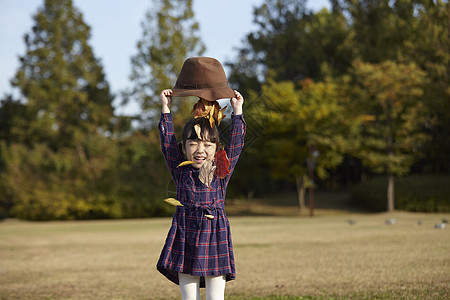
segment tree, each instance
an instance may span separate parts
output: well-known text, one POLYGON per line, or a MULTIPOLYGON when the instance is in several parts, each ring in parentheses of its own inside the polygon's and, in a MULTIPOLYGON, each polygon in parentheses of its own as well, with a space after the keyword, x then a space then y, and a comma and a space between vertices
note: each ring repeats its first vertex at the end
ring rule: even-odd
POLYGON ((353 118, 345 104, 349 99, 341 93, 336 82, 331 81, 314 83, 311 79, 307 79, 302 82, 302 90, 296 90, 294 84, 288 81, 282 82, 270 81, 262 87, 262 96, 254 101, 259 101, 259 105, 253 105, 250 111, 252 118, 259 120, 265 131, 259 138, 255 153, 260 159, 268 164, 274 177, 290 180, 296 182, 300 209, 304 208, 305 187, 313 188, 312 173, 307 171, 314 171, 321 180, 328 176, 328 170, 337 166, 342 162, 344 153, 358 146, 356 137, 358 130, 358 120, 353 118), (316 153, 321 153, 317 158, 316 153))
POLYGON ((415 171, 444 173, 450 171, 450 162, 448 154, 450 150, 449 127, 450 114, 449 103, 450 93, 448 87, 450 82, 449 73, 450 51, 449 16, 450 10, 448 1, 436 0, 397 0, 393 1, 379 0, 365 0, 361 1, 347 0, 333 0, 333 7, 344 12, 349 19, 353 34, 352 43, 360 59, 367 62, 378 63, 389 60, 402 64, 414 63, 427 73, 427 77, 430 79, 424 87, 423 103, 425 103, 424 110, 428 111, 427 131, 431 137, 426 148, 426 154, 420 162, 415 166, 415 171))
POLYGON ((101 66, 88 43, 90 27, 84 23, 81 13, 72 4, 72 0, 46 0, 44 4, 33 18, 35 22, 31 34, 25 34, 26 54, 20 58, 20 67, 11 83, 19 89, 23 97, 22 101, 26 105, 30 119, 24 121, 21 129, 23 141, 30 145, 37 143, 45 143, 54 150, 66 147, 75 147, 86 134, 95 134, 99 131, 108 131, 113 112, 112 103, 112 97, 101 66))
POLYGON ((387 174, 389 176, 387 197, 387 211, 394 211, 394 176, 399 176, 407 174, 413 162, 423 151, 423 145, 427 138, 424 132, 425 122, 424 105, 421 99, 423 92, 423 86, 426 82, 425 73, 413 64, 398 64, 391 61, 387 61, 380 64, 373 64, 355 61, 353 71, 354 83, 359 87, 353 98, 359 102, 362 115, 373 117, 367 119, 364 128, 361 148, 358 154, 364 164, 377 173, 387 174))
POLYGON ((46 0, 33 17, 34 23, 31 33, 25 35, 26 53, 20 57, 20 66, 12 83, 20 92, 20 100, 8 99, 2 102, 1 114, 8 119, 1 122, 9 127, 1 134, 0 151, 3 166, 0 174, 1 202, 9 204, 13 216, 31 219, 65 219, 115 216, 114 207, 100 186, 110 165, 110 161, 114 148, 109 138, 113 113, 112 97, 99 60, 95 58, 92 48, 88 44, 90 29, 83 20, 82 14, 73 5, 72 0, 46 0))
MULTIPOLYGON (((146 19, 142 23, 143 35, 137 44, 138 52, 132 59, 132 72, 130 78, 135 86, 125 93, 127 102, 132 98, 137 101, 145 114, 144 119, 145 126, 152 127, 148 122, 154 117, 159 118, 160 103, 159 94, 162 90, 173 86, 185 59, 192 56, 202 56, 205 48, 198 35, 199 25, 195 20, 192 8, 192 0, 152 0, 152 6, 146 14, 146 19)), ((184 98, 174 102, 172 110, 176 112, 189 112, 188 104, 184 98)))
POLYGON ((450 4, 446 1, 434 1, 424 0, 420 1, 416 13, 417 23, 415 29, 415 34, 413 42, 408 44, 407 51, 405 56, 410 60, 415 62, 420 68, 426 72, 429 80, 424 88, 424 94, 423 98, 428 114, 427 130, 430 134, 431 138, 426 150, 427 155, 424 159, 424 167, 425 171, 432 171, 438 173, 445 173, 450 171, 450 134, 450 61, 450 4))
POLYGON ((334 1, 334 7, 339 10, 343 11, 348 17, 352 30, 352 42, 358 57, 365 61, 373 63, 379 63, 385 60, 398 60, 412 36, 415 21, 414 14, 416 4, 414 0, 397 0, 393 1, 381 0, 364 0, 360 1, 350 0, 343 0, 341 1, 334 1))
MULTIPOLYGON (((4 99, 0 100, 0 141, 4 141, 8 144, 18 142, 23 139, 21 132, 17 128, 22 128, 24 125, 21 124, 22 121, 28 119, 27 113, 27 109, 26 105, 14 99, 13 95, 6 95, 4 99)), ((1 172, 1 166, 0 169, 1 172)))
POLYGON ((347 21, 342 13, 337 11, 331 13, 324 9, 317 13, 309 12, 305 6, 305 1, 282 0, 274 1, 267 0, 259 7, 254 9, 254 21, 258 29, 248 34, 243 48, 239 49, 239 55, 236 63, 230 63, 231 71, 230 81, 239 85, 239 89, 245 90, 249 88, 259 90, 259 84, 263 84, 268 76, 277 81, 292 80, 298 86, 300 80, 308 78, 315 80, 323 80, 326 76, 342 74, 349 68, 353 59, 353 51, 350 43, 350 32, 347 21))

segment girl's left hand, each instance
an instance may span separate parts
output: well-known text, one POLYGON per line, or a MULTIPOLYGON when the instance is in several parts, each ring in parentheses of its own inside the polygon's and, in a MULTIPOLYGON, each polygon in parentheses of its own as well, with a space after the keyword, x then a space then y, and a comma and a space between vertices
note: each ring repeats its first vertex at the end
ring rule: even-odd
POLYGON ((231 98, 230 103, 233 109, 233 113, 236 115, 238 115, 242 114, 242 107, 244 102, 244 98, 243 97, 238 91, 234 90, 234 96, 235 97, 231 98))

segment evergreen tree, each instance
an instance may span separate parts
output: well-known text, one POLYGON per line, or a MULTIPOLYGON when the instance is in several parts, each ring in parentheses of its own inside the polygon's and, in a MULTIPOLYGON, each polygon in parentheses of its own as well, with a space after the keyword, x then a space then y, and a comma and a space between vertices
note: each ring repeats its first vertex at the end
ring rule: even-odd
MULTIPOLYGON (((192 56, 201 56, 205 48, 198 35, 199 25, 195 20, 192 5, 193 0, 153 0, 151 6, 146 14, 145 19, 142 23, 143 35, 137 44, 138 53, 132 57, 132 73, 130 77, 134 86, 131 91, 125 93, 126 102, 132 99, 138 102, 143 112, 144 126, 149 128, 153 125, 151 121, 153 117, 159 118, 160 106, 159 94, 164 89, 173 87, 185 59, 192 56)), ((173 102, 173 111, 177 112, 188 111, 188 105, 184 98, 173 102)), ((178 119, 182 120, 181 115, 178 119)))
POLYGON ((101 65, 94 55, 92 49, 88 43, 90 36, 90 28, 83 20, 82 14, 73 5, 71 0, 46 0, 44 4, 33 18, 35 23, 31 33, 25 35, 26 53, 20 57, 20 66, 15 77, 12 82, 15 87, 19 88, 27 107, 29 119, 25 121, 22 130, 23 141, 30 145, 37 143, 45 143, 54 150, 66 147, 73 147, 81 142, 86 134, 94 134, 98 131, 109 131, 110 121, 113 112, 112 99, 101 65))
POLYGON ((34 16, 34 24, 30 33, 25 35, 26 53, 20 57, 20 65, 12 84, 19 89, 21 98, 18 102, 12 99, 6 99, 2 104, 1 114, 8 119, 1 122, 9 127, 2 134, 0 149, 3 164, 0 176, 1 202, 7 205, 14 217, 39 220, 46 219, 66 219, 120 216, 107 194, 108 190, 104 180, 111 165, 115 147, 107 136, 111 126, 111 120, 113 112, 111 95, 101 66, 88 43, 91 28, 83 21, 82 13, 73 6, 72 0, 46 0, 34 16))
MULTIPOLYGON (((25 124, 21 124, 22 121, 29 119, 27 115, 27 109, 26 105, 14 99, 13 95, 6 95, 4 99, 0 100, 0 140, 8 144, 21 141, 23 137, 20 130, 16 130, 25 126, 25 124)), ((1 172, 1 166, 0 169, 1 172)))

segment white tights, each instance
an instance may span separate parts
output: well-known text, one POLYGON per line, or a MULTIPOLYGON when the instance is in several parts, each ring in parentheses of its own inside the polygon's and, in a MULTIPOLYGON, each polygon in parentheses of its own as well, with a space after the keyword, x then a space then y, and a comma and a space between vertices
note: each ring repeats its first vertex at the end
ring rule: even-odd
MULTIPOLYGON (((193 276, 186 274, 179 273, 179 283, 182 296, 182 300, 200 300, 200 276, 193 276)), ((206 300, 224 300, 225 282, 226 284, 225 274, 220 276, 205 276, 205 285, 206 300)))

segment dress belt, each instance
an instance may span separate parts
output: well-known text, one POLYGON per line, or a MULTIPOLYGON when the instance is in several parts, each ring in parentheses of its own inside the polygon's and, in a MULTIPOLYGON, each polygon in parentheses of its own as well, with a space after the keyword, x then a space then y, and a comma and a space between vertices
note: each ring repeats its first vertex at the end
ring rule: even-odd
POLYGON ((200 210, 205 217, 209 219, 214 219, 216 215, 217 216, 221 215, 222 209, 223 211, 222 207, 215 205, 217 204, 215 201, 215 203, 208 205, 203 205, 196 203, 194 203, 189 206, 184 206, 187 208, 198 210, 200 210))

